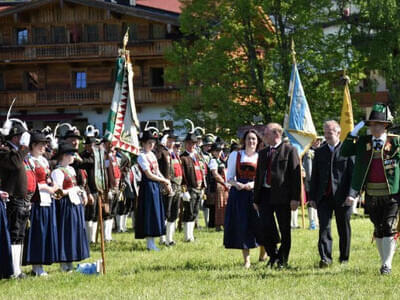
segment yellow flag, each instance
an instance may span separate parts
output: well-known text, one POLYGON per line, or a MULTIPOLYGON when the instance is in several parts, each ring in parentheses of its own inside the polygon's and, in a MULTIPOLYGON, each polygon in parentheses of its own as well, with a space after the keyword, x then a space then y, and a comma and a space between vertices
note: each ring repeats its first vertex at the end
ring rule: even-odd
POLYGON ((352 131, 354 127, 354 123, 352 105, 349 88, 348 83, 345 84, 344 93, 343 104, 341 114, 340 123, 341 131, 340 140, 344 142, 344 140, 348 134, 348 133, 352 131))

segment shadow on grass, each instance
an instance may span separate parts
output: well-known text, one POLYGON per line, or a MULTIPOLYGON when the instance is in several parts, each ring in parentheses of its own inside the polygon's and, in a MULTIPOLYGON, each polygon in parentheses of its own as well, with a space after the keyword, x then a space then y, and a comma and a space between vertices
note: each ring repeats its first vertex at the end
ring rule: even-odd
MULTIPOLYGON (((147 250, 146 247, 145 243, 142 242, 138 240, 138 241, 134 240, 132 243, 132 240, 127 241, 121 240, 117 241, 106 242, 105 245, 105 251, 118 251, 125 252, 138 251, 142 252, 147 250)), ((100 251, 101 249, 100 243, 96 243, 98 244, 91 244, 90 246, 90 250, 95 251, 100 251)))

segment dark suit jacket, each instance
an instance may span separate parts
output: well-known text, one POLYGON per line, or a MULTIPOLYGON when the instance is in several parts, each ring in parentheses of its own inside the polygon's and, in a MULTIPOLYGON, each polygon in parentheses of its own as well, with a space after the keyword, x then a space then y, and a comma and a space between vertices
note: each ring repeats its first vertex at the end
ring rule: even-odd
POLYGON ((353 168, 354 164, 354 156, 348 157, 344 157, 340 155, 342 144, 341 142, 335 149, 332 157, 328 144, 323 145, 315 151, 315 155, 313 161, 312 173, 310 187, 310 200, 314 201, 318 204, 320 202, 327 190, 331 171, 332 173, 332 192, 335 202, 339 206, 343 204, 346 198, 349 194, 353 168))
POLYGON ((0 174, 1 190, 6 191, 10 196, 19 199, 24 199, 27 193, 27 180, 25 168, 24 163, 24 159, 29 151, 27 147, 23 147, 18 150, 14 149, 10 143, 6 143, 4 148, 0 149, 0 174))
POLYGON ((170 155, 168 149, 162 145, 159 145, 156 152, 156 156, 158 160, 159 169, 163 176, 168 179, 172 179, 172 175, 171 168, 172 168, 170 155))
MULTIPOLYGON (((269 204, 289 204, 291 200, 300 201, 301 191, 301 171, 299 157, 296 149, 292 145, 282 142, 280 145, 272 155, 271 174, 271 190, 269 204)), ((262 188, 264 183, 267 166, 267 159, 270 146, 260 151, 258 160, 255 183, 254 190, 254 202, 258 204, 263 199, 262 188)))

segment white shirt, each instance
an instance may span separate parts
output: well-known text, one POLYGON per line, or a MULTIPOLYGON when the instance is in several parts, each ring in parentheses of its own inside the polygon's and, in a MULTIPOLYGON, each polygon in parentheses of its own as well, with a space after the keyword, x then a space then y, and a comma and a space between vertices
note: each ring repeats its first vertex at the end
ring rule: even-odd
MULTIPOLYGON (((235 180, 236 174, 236 165, 237 155, 238 151, 235 151, 230 154, 228 159, 227 174, 227 181, 234 180, 235 180)), ((247 162, 257 164, 258 158, 258 154, 257 152, 255 153, 251 156, 246 155, 245 151, 244 150, 240 150, 241 157, 240 162, 242 163, 247 162)))
MULTIPOLYGON (((53 170, 51 174, 51 177, 56 185, 61 188, 63 187, 64 178, 65 176, 62 170, 57 168, 58 169, 53 170)), ((76 174, 74 168, 70 166, 68 166, 64 169, 66 169, 69 175, 70 174, 72 176, 76 176, 76 174)))
POLYGON ((143 152, 139 154, 137 161, 139 165, 143 171, 149 170, 151 172, 150 166, 150 162, 149 161, 153 162, 157 162, 157 159, 155 155, 152 151, 145 153, 143 152))

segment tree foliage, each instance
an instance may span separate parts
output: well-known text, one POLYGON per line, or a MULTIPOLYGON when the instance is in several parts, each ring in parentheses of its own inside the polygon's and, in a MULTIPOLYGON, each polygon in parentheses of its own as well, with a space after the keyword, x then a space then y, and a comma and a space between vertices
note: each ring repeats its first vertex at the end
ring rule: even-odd
POLYGON ((176 119, 189 118, 213 131, 217 128, 230 128, 225 134, 235 134, 238 127, 255 122, 282 122, 290 101, 287 94, 292 64, 291 45, 293 40, 295 45, 296 57, 303 85, 316 127, 321 129, 322 121, 333 118, 339 120, 343 95, 343 86, 340 79, 344 68, 354 84, 364 75, 359 54, 350 42, 352 31, 346 19, 342 18, 343 1, 316 0, 182 0, 184 8, 180 17, 182 39, 174 44, 167 57, 171 64, 166 73, 167 79, 177 84, 182 94, 182 100, 169 113, 176 119), (330 34, 324 34, 324 28, 335 24, 335 30, 330 34))

